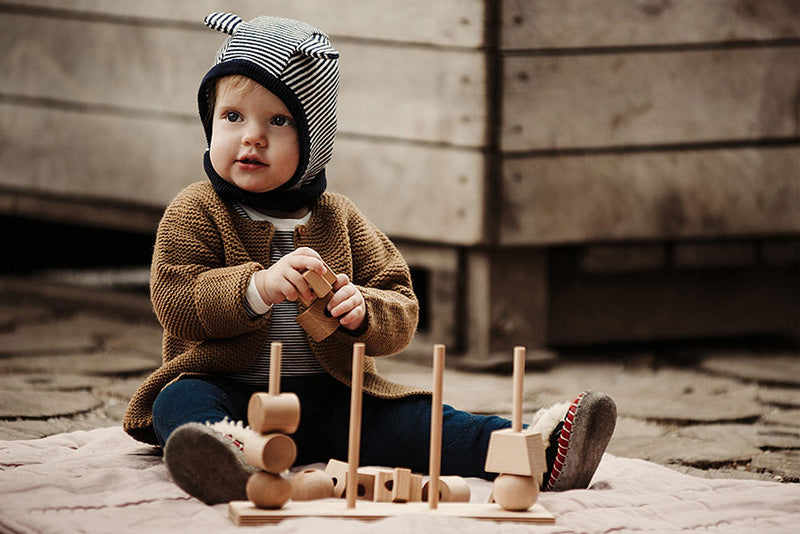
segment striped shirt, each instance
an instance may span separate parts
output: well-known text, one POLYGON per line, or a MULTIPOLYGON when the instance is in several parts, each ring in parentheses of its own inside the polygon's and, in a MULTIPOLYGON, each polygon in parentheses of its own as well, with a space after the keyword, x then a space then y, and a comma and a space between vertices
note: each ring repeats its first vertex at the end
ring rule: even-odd
MULTIPOLYGON (((270 344, 278 340, 282 343, 281 376, 296 376, 326 373, 314 356, 308 342, 306 333, 295 320, 298 313, 297 302, 286 301, 272 306, 272 318, 268 340, 249 368, 243 372, 229 375, 234 379, 256 386, 262 385, 266 388, 269 378, 270 344)), ((310 213, 301 219, 281 219, 268 216, 241 204, 234 203, 233 208, 239 215, 251 219, 268 221, 274 226, 275 232, 270 251, 270 266, 286 254, 294 250, 294 230, 297 225, 305 224, 310 217, 310 213)), ((252 317, 258 316, 263 302, 249 302, 250 296, 245 299, 248 314, 252 317)))

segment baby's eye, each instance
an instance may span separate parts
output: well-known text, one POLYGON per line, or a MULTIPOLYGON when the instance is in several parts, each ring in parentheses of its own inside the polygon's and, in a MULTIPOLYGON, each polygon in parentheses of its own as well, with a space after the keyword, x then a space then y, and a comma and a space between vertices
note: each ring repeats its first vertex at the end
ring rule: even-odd
POLYGON ((227 111, 225 115, 225 119, 230 122, 236 122, 242 120, 241 115, 234 111, 227 111))
POLYGON ((293 120, 288 117, 279 115, 272 118, 271 123, 272 124, 280 127, 285 126, 289 126, 293 125, 293 120))

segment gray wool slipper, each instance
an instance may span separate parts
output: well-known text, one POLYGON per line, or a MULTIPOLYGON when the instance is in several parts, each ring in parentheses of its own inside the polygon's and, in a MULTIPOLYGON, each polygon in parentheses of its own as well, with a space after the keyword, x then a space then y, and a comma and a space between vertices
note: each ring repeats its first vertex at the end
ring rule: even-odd
POLYGON ((583 489, 588 487, 612 436, 615 427, 617 414, 616 406, 612 398, 602 392, 588 391, 583 393, 571 403, 559 427, 550 437, 550 453, 555 452, 548 479, 545 484, 545 489, 549 491, 562 491, 572 489, 583 489))
MULTIPOLYGON (((172 433, 165 444, 163 458, 168 471, 175 484, 192 496, 210 505, 246 499, 246 484, 248 479, 257 469, 247 463, 243 453, 237 445, 239 438, 236 434, 236 425, 226 421, 211 425, 196 423, 188 423, 180 426, 172 433), (225 430, 226 425, 234 430, 229 432, 225 430)), ((244 430, 239 423, 238 432, 244 430)))

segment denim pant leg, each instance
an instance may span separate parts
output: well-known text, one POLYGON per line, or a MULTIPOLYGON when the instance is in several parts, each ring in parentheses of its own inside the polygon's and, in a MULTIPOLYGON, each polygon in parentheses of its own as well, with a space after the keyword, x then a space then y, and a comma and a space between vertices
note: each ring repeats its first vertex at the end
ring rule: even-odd
MULTIPOLYGON (((362 464, 374 464, 395 467, 407 467, 418 472, 428 473, 430 452, 431 399, 425 395, 393 400, 377 399, 365 395, 363 410, 361 457, 362 464)), ((485 472, 484 468, 490 435, 495 430, 512 426, 510 421, 496 416, 486 416, 473 414, 445 405, 443 411, 441 475, 473 476, 491 480, 497 475, 485 472)))
POLYGON ((183 378, 169 385, 161 391, 154 402, 153 411, 154 428, 159 445, 163 446, 171 433, 177 428, 185 423, 194 422, 202 423, 219 421, 227 417, 234 421, 239 420, 246 421, 247 404, 251 395, 255 389, 231 379, 204 376, 200 377, 183 378))

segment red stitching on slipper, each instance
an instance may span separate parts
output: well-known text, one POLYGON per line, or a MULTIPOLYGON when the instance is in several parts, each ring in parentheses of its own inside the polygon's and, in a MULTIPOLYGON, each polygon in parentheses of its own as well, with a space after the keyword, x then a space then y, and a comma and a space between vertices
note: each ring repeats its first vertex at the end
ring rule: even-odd
POLYGON ((547 490, 552 490, 562 470, 569 446, 572 428, 573 423, 578 404, 585 393, 581 393, 570 406, 566 414, 564 422, 558 440, 558 448, 553 467, 548 481, 547 490))

